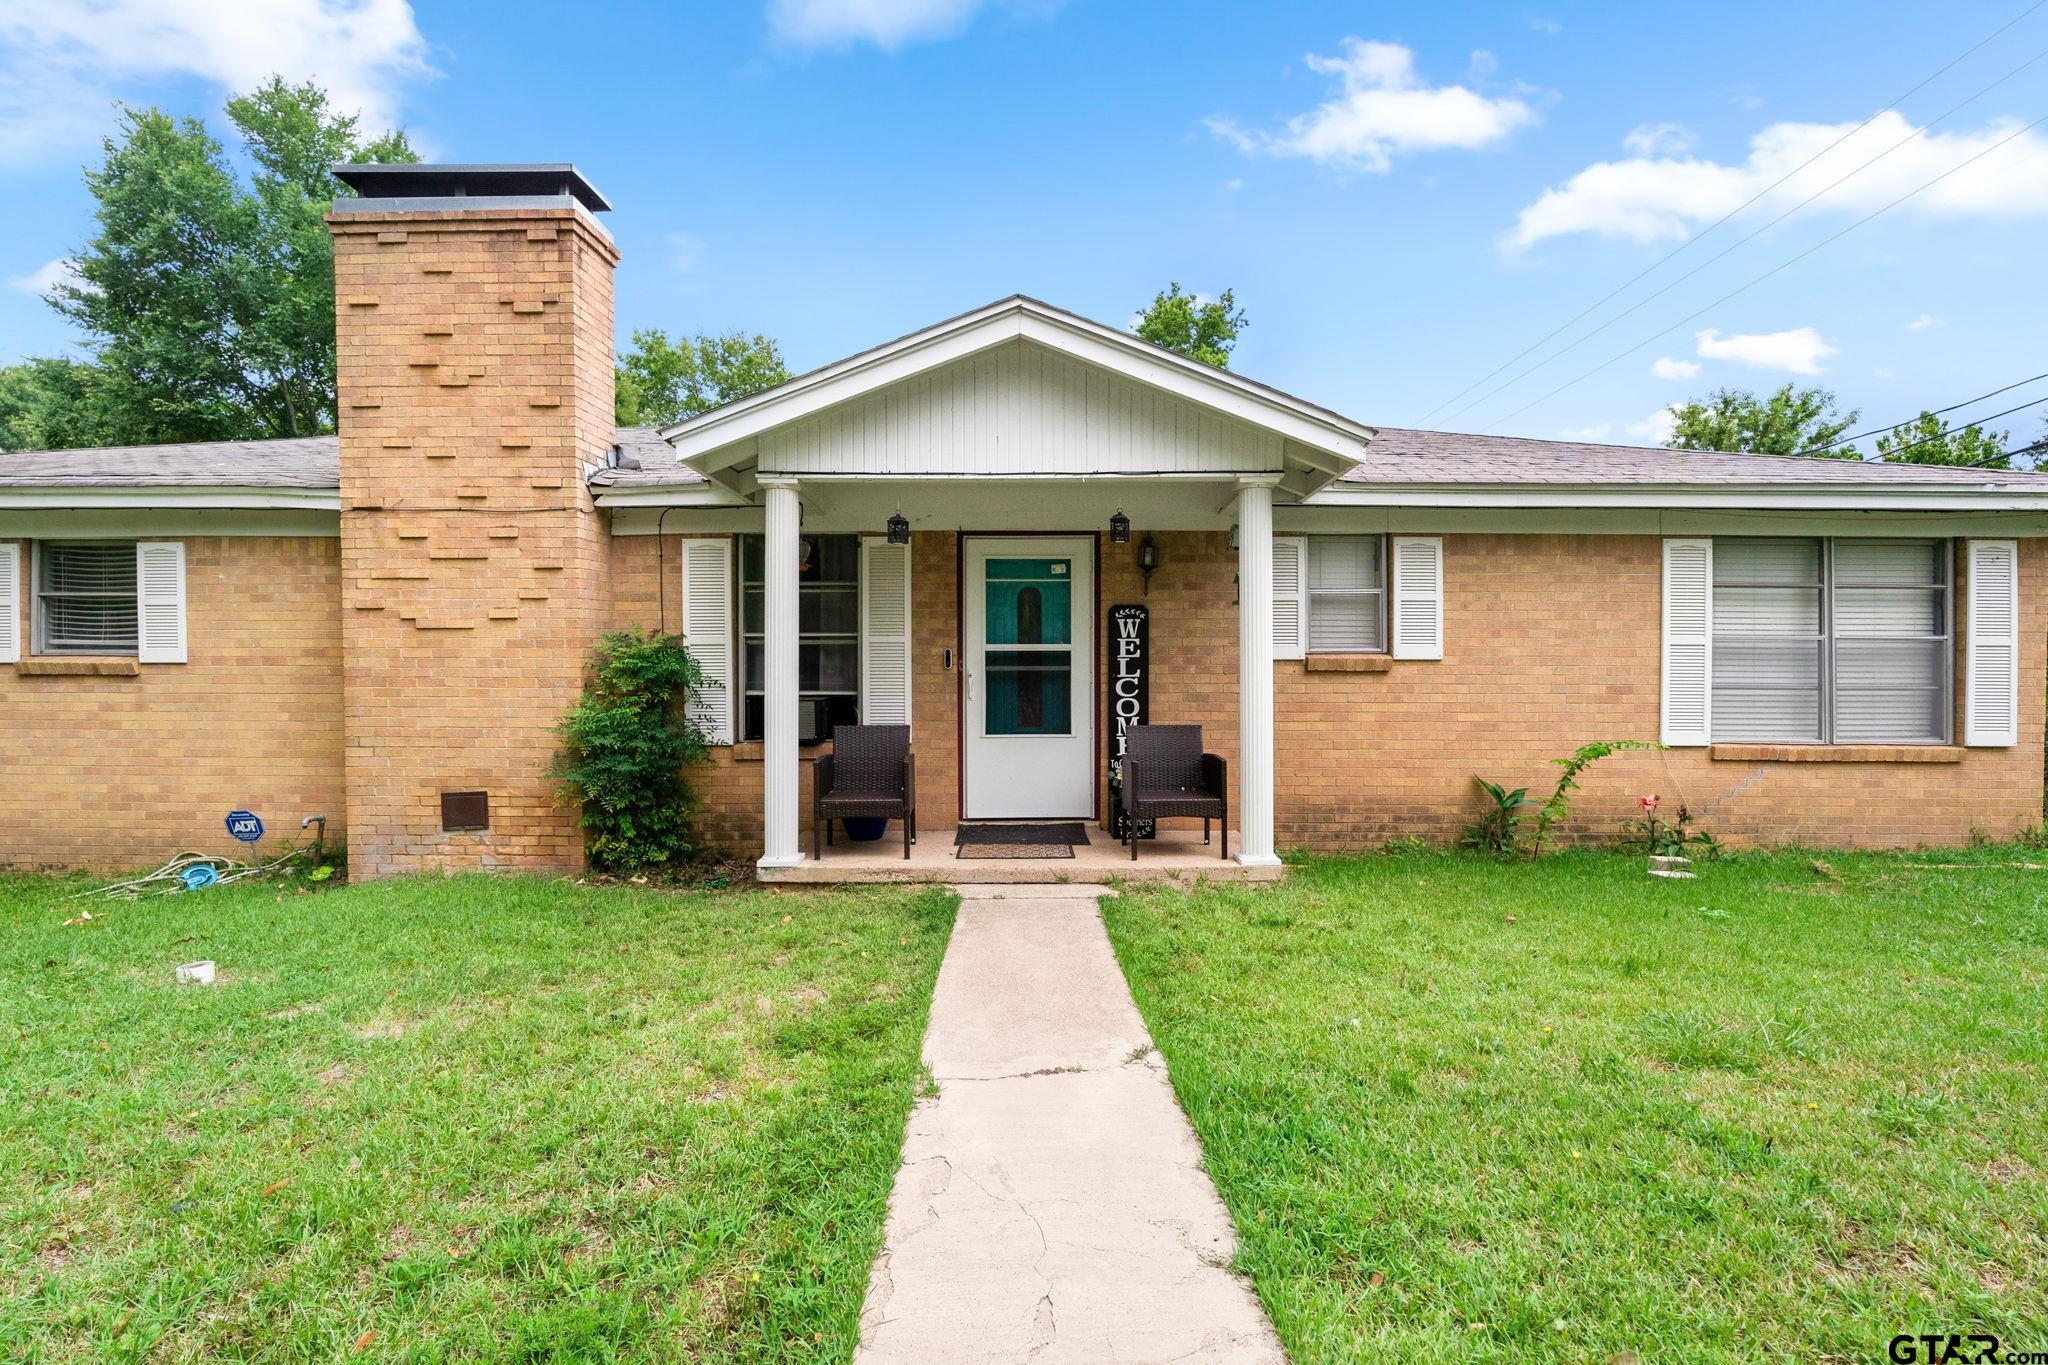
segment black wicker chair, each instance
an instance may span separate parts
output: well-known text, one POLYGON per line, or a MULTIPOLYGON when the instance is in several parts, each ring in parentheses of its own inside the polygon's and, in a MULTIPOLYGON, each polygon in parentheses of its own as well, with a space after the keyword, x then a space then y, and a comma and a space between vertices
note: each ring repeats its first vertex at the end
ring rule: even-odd
POLYGON ((822 859, 822 845, 830 845, 833 819, 862 818, 900 819, 903 825, 903 856, 908 861, 916 835, 916 797, 914 756, 910 748, 910 728, 906 725, 835 726, 833 733, 833 753, 813 761, 814 825, 813 858, 822 859))
POLYGON ((1140 725, 1129 729, 1122 773, 1122 802, 1126 835, 1133 861, 1137 860, 1137 821, 1167 817, 1203 817, 1204 843, 1210 842, 1210 821, 1215 819, 1221 830, 1222 857, 1228 859, 1227 770, 1223 758, 1203 751, 1202 727, 1195 725, 1140 725))

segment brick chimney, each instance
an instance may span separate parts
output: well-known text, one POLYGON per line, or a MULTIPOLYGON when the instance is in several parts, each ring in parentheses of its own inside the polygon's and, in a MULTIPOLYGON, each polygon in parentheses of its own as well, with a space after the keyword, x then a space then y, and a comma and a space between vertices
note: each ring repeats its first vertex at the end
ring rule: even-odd
POLYGON ((582 867, 585 854, 574 808, 559 803, 546 769, 558 746, 552 728, 577 696, 589 649, 601 627, 607 537, 585 485, 585 466, 601 464, 614 441, 613 276, 619 253, 594 215, 610 206, 571 165, 338 166, 335 173, 362 197, 337 200, 328 218, 335 248, 339 402, 345 757, 350 862, 355 876, 492 867, 541 870, 582 867))

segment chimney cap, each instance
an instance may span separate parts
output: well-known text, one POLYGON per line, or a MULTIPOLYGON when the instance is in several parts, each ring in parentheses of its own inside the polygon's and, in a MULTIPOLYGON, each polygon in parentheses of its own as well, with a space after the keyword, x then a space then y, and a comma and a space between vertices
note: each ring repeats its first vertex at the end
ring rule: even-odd
POLYGON ((334 175, 361 197, 335 201, 335 212, 390 210, 396 208, 527 207, 564 206, 574 201, 594 212, 609 211, 611 205, 572 163, 455 164, 442 163, 382 164, 340 164, 329 167, 334 175), (491 200, 493 204, 464 205, 459 200, 491 200))

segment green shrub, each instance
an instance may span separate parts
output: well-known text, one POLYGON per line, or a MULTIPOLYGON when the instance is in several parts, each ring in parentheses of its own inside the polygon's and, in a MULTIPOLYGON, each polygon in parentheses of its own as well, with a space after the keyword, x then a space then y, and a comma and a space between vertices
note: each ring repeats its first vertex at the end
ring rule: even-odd
POLYGON ((581 803, 581 821, 591 864, 600 870, 631 871, 686 862, 696 850, 694 823, 695 801, 682 770, 705 757, 704 737, 687 718, 686 705, 702 681, 700 670, 678 636, 656 632, 623 631, 602 636, 581 699, 557 727, 565 743, 554 770, 566 797, 581 803))

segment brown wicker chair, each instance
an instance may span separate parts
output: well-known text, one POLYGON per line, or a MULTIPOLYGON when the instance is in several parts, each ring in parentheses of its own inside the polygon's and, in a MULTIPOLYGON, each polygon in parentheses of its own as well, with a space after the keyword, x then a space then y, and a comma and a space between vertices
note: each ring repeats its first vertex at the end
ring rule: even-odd
POLYGON ((1122 802, 1126 835, 1134 862, 1137 858, 1136 822, 1167 817, 1203 817, 1204 843, 1210 842, 1210 822, 1213 818, 1221 828, 1222 857, 1228 859, 1227 770, 1223 758, 1203 751, 1202 727, 1195 725, 1140 725, 1129 729, 1122 773, 1122 802))
POLYGON ((860 818, 900 819, 903 825, 903 856, 908 861, 916 836, 916 798, 914 756, 910 747, 910 728, 906 725, 835 726, 833 733, 833 753, 814 760, 814 859, 822 859, 822 845, 830 845, 833 819, 860 818))

